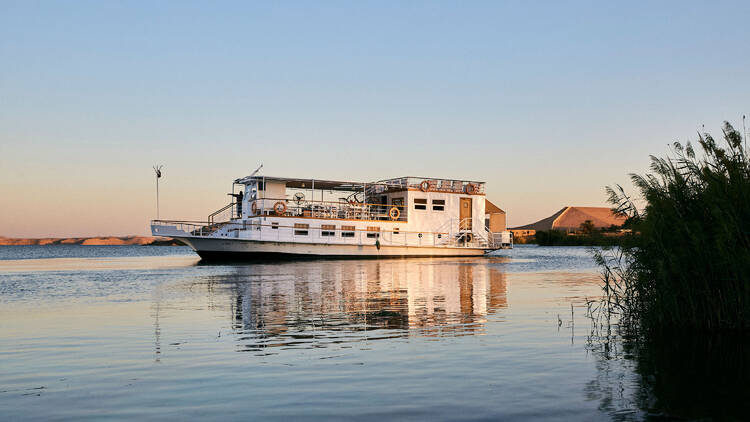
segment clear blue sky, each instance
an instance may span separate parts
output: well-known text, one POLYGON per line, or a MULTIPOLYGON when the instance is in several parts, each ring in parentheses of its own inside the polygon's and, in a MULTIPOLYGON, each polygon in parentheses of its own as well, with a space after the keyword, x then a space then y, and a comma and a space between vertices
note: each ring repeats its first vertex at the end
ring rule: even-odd
POLYGON ((339 179, 370 180, 403 175, 419 175, 487 180, 490 199, 508 211, 510 224, 527 223, 549 215, 566 205, 605 205, 604 185, 627 182, 627 172, 646 170, 649 154, 663 155, 672 141, 694 139, 702 124, 715 133, 724 119, 741 125, 741 114, 750 112, 750 2, 244 2, 0 1, 0 236, 55 236, 146 233, 148 219, 155 215, 152 163, 163 162, 162 217, 201 218, 223 205, 232 179, 247 174, 262 161, 266 174, 339 179))

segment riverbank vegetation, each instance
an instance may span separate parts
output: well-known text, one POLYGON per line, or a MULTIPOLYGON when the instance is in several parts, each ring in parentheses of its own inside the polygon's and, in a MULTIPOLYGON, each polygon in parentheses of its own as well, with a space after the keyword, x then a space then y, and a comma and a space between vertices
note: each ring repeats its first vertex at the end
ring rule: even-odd
POLYGON ((620 247, 596 253, 596 259, 602 268, 606 300, 596 308, 600 314, 617 315, 623 328, 639 333, 668 330, 749 330, 750 325, 750 165, 742 134, 725 121, 723 129, 723 142, 718 142, 709 134, 699 135, 700 150, 696 151, 691 144, 674 143, 671 156, 664 158, 652 157, 650 173, 630 177, 641 196, 636 200, 621 187, 608 188, 610 200, 618 212, 626 214, 633 231, 640 233, 620 247))
POLYGON ((633 235, 631 231, 622 229, 614 226, 606 229, 600 229, 594 228, 592 223, 588 220, 581 224, 581 228, 573 233, 557 230, 537 231, 534 236, 533 242, 541 246, 620 246, 625 242, 629 242, 633 235))

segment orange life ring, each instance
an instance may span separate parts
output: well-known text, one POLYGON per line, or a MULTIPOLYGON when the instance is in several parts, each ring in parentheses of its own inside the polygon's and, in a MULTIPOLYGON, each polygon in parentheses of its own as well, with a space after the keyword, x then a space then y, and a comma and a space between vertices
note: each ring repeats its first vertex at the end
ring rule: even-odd
POLYGON ((257 201, 253 201, 251 205, 251 210, 253 215, 257 214, 257 201))
POLYGON ((425 180, 420 183, 420 188, 423 192, 427 192, 429 189, 430 185, 428 181, 426 180, 425 180))
POLYGON ((395 207, 390 208, 389 213, 389 217, 393 220, 398 220, 398 219, 400 216, 400 211, 397 207, 393 206, 395 207))
POLYGON ((470 183, 466 185, 465 189, 467 194, 472 195, 478 193, 478 188, 474 183, 470 183))
POLYGON ((273 207, 274 211, 277 215, 283 215, 286 211, 287 207, 285 203, 280 201, 279 201, 275 203, 273 207))

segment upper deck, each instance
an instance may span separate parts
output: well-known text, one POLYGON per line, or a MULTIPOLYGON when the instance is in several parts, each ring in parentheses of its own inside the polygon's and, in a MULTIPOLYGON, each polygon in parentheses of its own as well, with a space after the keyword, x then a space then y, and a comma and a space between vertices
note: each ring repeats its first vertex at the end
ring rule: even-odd
POLYGON ((452 208, 444 206, 451 202, 447 196, 441 199, 445 194, 484 195, 485 182, 439 178, 413 177, 402 177, 382 180, 375 182, 359 182, 264 176, 249 176, 235 180, 235 184, 245 185, 241 209, 245 209, 244 213, 238 211, 233 217, 240 218, 274 215, 281 217, 292 217, 355 220, 371 220, 397 222, 408 222, 411 208, 425 210, 427 205, 411 207, 414 197, 422 195, 421 201, 426 201, 425 194, 437 200, 434 210, 440 209, 442 215, 452 214, 452 208))
POLYGON ((409 190, 434 191, 438 192, 462 194, 485 194, 485 182, 468 180, 409 176, 387 179, 371 182, 336 181, 315 179, 262 176, 249 176, 244 178, 236 179, 234 184, 265 186, 265 182, 276 183, 282 183, 288 189, 314 190, 314 189, 334 191, 376 193, 409 190))

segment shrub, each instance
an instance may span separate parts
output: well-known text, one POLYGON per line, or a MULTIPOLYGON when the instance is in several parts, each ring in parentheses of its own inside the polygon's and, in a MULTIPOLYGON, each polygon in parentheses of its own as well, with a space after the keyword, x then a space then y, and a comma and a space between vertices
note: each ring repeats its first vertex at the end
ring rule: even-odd
POLYGON ((690 143, 673 145, 674 157, 662 158, 652 157, 651 171, 645 175, 631 175, 631 179, 638 190, 645 205, 640 211, 621 186, 607 189, 615 211, 628 215, 628 225, 641 234, 633 237, 633 242, 619 249, 596 253, 597 262, 602 266, 606 299, 601 309, 609 313, 619 314, 622 324, 634 329, 750 329, 750 177, 750 164, 741 134, 725 121, 722 134, 726 145, 721 147, 709 134, 699 135, 699 142, 702 152, 698 157, 690 143))

